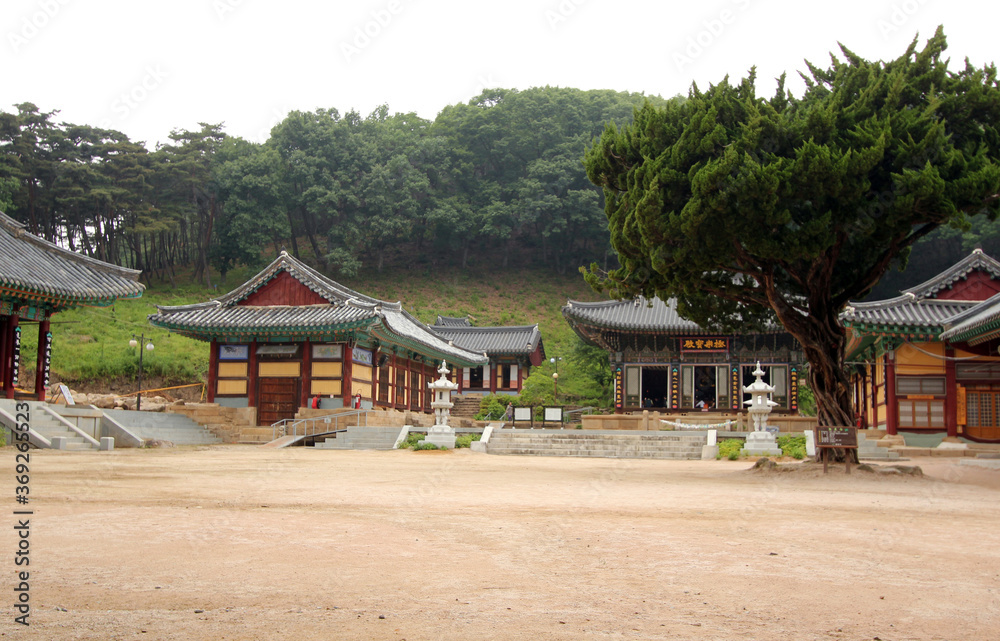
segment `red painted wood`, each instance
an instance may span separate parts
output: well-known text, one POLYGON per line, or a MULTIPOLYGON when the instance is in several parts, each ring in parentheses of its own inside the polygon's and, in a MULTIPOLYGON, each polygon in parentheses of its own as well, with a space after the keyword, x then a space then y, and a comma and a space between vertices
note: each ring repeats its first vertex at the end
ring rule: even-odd
POLYGON ((251 407, 257 407, 257 389, 258 372, 257 341, 252 339, 249 348, 248 379, 248 405, 251 407))
POLYGON ((974 300, 978 301, 985 300, 1000 292, 1000 283, 987 274, 981 271, 974 271, 964 279, 957 282, 950 288, 942 290, 936 294, 935 298, 943 300, 974 300))
POLYGON ((0 320, 0 390, 6 390, 8 378, 10 374, 8 363, 10 350, 8 343, 8 329, 10 317, 2 317, 0 320))
POLYGON ((46 392, 44 382, 45 342, 46 333, 50 331, 50 320, 44 320, 39 323, 38 344, 35 381, 35 393, 37 401, 46 401, 46 392))
POLYGON ((302 305, 325 304, 329 302, 324 298, 311 290, 287 272, 281 272, 273 279, 238 304, 252 306, 285 305, 302 305))
POLYGON ((219 348, 217 340, 213 339, 210 343, 210 366, 208 374, 208 381, 207 402, 214 404, 218 378, 219 348))
POLYGON ((302 346, 303 353, 302 368, 302 382, 300 402, 300 407, 306 408, 311 407, 309 400, 311 392, 311 370, 312 366, 311 343, 310 339, 305 339, 302 346))
POLYGON ((885 357, 886 361, 885 378, 886 418, 886 422, 887 434, 895 436, 898 432, 898 407, 896 395, 895 366, 894 360, 887 354, 885 357))
POLYGON ((353 396, 353 346, 349 343, 345 343, 344 348, 343 361, 342 392, 343 406, 353 408, 354 403, 353 396))
POLYGON ((5 352, 7 355, 5 359, 8 369, 4 378, 4 387, 6 398, 13 399, 15 395, 15 389, 13 383, 13 367, 14 359, 20 356, 13 351, 14 343, 15 331, 19 323, 19 318, 16 314, 9 317, 6 335, 6 348, 5 352))
POLYGON ((945 364, 946 385, 945 394, 945 423, 948 437, 958 437, 957 413, 958 409, 957 396, 956 364, 954 360, 949 360, 954 357, 954 349, 947 346, 945 348, 945 355, 946 359, 945 364))

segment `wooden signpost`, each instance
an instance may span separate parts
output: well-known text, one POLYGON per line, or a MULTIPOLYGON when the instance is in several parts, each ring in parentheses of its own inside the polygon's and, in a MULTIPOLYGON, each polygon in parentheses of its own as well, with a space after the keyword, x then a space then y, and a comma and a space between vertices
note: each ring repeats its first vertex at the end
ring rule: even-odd
MULTIPOLYGON (((857 429, 853 427, 839 426, 817 426, 816 431, 816 446, 824 465, 824 473, 828 473, 828 451, 834 449, 854 450, 858 449, 857 429)), ((850 466, 851 460, 845 451, 846 474, 850 474, 850 466)))

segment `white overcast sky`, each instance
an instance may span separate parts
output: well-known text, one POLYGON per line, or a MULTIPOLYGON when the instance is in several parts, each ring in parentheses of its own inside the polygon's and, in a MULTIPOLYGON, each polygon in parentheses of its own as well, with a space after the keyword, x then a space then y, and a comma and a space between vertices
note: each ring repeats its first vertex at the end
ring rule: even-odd
POLYGON ((611 89, 669 96, 687 92, 693 80, 703 88, 725 77, 742 78, 753 64, 758 67, 758 92, 771 95, 776 77, 785 71, 796 78, 805 58, 824 66, 839 41, 866 59, 887 59, 899 56, 918 31, 922 42, 943 23, 954 68, 967 56, 978 66, 999 59, 996 31, 1000 6, 985 0, 852 0, 817 2, 806 0, 712 0, 673 2, 646 0, 510 0, 487 2, 448 0, 358 0, 352 1, 256 0, 3 0, 0 12, 0 109, 11 112, 19 102, 33 102, 43 111, 60 110, 57 120, 115 128, 151 146, 166 141, 171 129, 196 129, 199 122, 223 122, 228 133, 261 142, 289 110, 354 109, 365 115, 385 102, 392 112, 412 112, 431 120, 447 105, 467 101, 486 87, 526 88, 545 85, 591 89, 611 89))

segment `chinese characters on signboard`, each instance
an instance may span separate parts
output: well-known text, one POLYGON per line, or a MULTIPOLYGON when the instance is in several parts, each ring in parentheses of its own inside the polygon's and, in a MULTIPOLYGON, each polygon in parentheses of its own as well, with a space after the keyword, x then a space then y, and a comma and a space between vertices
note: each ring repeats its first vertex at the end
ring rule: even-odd
POLYGON ((624 387, 622 366, 616 367, 615 376, 615 407, 620 410, 624 405, 623 401, 624 393, 623 387, 624 387))
POLYGON ((13 353, 12 382, 12 386, 17 386, 19 382, 20 356, 21 338, 21 327, 17 326, 14 330, 13 353))
POLYGON ((690 338, 680 338, 681 352, 727 352, 729 347, 728 342, 728 337, 690 337, 690 338))
POLYGON ((789 398, 791 411, 797 410, 798 386, 798 376, 796 367, 792 366, 790 369, 789 386, 789 398))

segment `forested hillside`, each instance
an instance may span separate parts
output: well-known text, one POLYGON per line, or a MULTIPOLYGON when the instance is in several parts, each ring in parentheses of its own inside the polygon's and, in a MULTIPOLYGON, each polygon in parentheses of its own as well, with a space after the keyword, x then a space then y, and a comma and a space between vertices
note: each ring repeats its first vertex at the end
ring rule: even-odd
POLYGON ((179 269, 190 264, 196 279, 212 286, 213 271, 224 278, 235 266, 260 266, 265 247, 272 256, 281 246, 334 275, 350 276, 396 264, 465 268, 472 263, 502 268, 525 261, 563 273, 595 260, 603 264, 611 258, 600 191, 588 182, 581 163, 584 149, 608 122, 624 123, 647 97, 636 94, 545 87, 525 91, 490 89, 468 103, 446 107, 433 122, 408 114, 391 114, 387 105, 366 116, 329 109, 289 113, 262 145, 227 136, 221 124, 203 124, 199 131, 174 131, 170 143, 151 151, 121 133, 86 125, 59 122, 58 113, 21 103, 13 113, 0 112, 0 210, 27 224, 32 232, 99 259, 146 271, 146 278, 172 282, 179 269))

